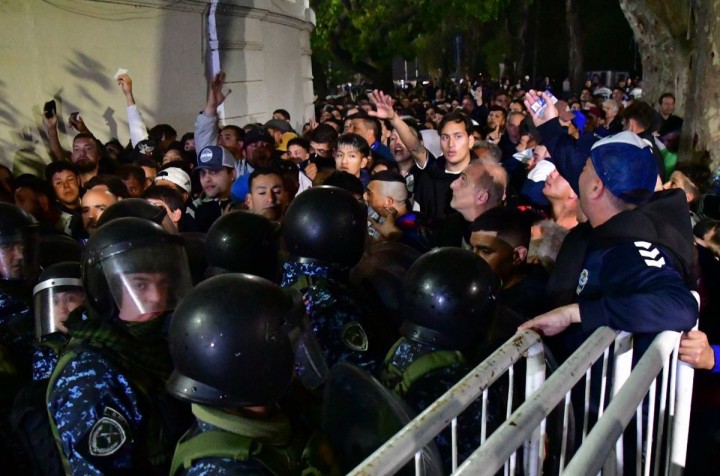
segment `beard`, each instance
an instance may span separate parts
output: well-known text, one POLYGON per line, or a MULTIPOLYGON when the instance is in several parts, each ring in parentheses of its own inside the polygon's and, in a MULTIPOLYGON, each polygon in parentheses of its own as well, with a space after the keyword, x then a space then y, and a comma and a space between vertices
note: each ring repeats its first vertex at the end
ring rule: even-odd
POLYGON ((98 163, 87 158, 83 158, 75 162, 75 166, 79 169, 77 170, 82 174, 88 173, 94 171, 98 165, 98 163))

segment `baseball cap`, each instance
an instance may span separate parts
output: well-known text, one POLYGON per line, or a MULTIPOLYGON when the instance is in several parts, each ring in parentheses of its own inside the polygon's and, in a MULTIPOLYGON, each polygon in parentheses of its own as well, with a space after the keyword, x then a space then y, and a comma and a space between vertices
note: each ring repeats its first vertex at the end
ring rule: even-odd
POLYGON ((154 179, 154 183, 160 180, 166 180, 175 184, 185 191, 189 193, 191 192, 191 179, 187 173, 178 167, 169 167, 166 169, 159 171, 154 179))
POLYGON ((219 170, 224 167, 233 168, 235 167, 235 160, 231 153, 226 149, 220 146, 207 146, 200 151, 195 171, 202 169, 219 170))
POLYGON ((572 113, 574 116, 572 120, 573 124, 576 126, 580 133, 580 134, 584 134, 585 127, 587 120, 586 116, 580 111, 573 110, 572 113))
POLYGON ((281 131, 283 133, 291 132, 292 130, 291 126, 286 120, 280 119, 272 119, 265 123, 264 126, 265 129, 269 129, 269 128, 281 131))
POLYGON ((617 197, 626 202, 639 205, 648 200, 654 191, 658 175, 658 168, 650 145, 634 133, 625 131, 600 140, 593 145, 590 152, 591 161, 598 176, 606 187, 617 197))
POLYGON ((281 139, 277 146, 276 145, 276 150, 283 151, 281 152, 286 152, 287 150, 287 145, 289 141, 293 139, 298 137, 296 133, 292 132, 287 132, 282 134, 281 139))

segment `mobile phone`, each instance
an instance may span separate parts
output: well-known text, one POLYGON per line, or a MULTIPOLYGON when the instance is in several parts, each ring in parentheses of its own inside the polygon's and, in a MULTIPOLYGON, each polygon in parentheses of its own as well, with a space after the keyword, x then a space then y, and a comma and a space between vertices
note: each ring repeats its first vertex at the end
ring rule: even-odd
POLYGON ((50 118, 56 115, 56 104, 55 100, 47 101, 44 105, 44 114, 46 118, 50 118))
MULTIPOLYGON (((543 117, 546 106, 546 102, 544 98, 538 95, 538 100, 531 105, 531 109, 536 113, 538 117, 543 117)), ((558 100, 555 96, 550 93, 552 104, 556 104, 558 100)))

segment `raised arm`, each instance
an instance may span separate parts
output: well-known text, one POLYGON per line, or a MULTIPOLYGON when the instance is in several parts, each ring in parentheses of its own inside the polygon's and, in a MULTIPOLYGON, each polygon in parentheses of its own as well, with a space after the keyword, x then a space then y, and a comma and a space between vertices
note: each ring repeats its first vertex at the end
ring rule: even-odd
POLYGON ((64 160, 68 154, 62 147, 59 140, 59 136, 57 127, 58 121, 57 113, 53 110, 51 118, 43 115, 43 124, 47 133, 50 152, 52 161, 64 160))
POLYGON ((215 75, 209 89, 207 101, 203 110, 197 117, 195 125, 195 135, 196 151, 201 151, 204 147, 217 144, 218 136, 218 132, 217 123, 218 119, 217 112, 218 107, 224 102, 226 95, 223 91, 225 76, 225 72, 220 72, 215 75))
POLYGON ((132 80, 128 74, 122 74, 117 77, 117 82, 121 89, 126 99, 128 122, 130 133, 131 142, 134 148, 140 141, 148 138, 147 128, 141 114, 136 104, 133 93, 132 80))
POLYGON ((370 93, 369 97, 376 107, 377 111, 370 111, 369 115, 382 119, 388 119, 397 132, 400 139, 411 154, 415 162, 421 169, 425 167, 427 160, 427 151, 419 138, 415 136, 409 126, 395 112, 393 108, 393 99, 381 91, 376 90, 370 93))

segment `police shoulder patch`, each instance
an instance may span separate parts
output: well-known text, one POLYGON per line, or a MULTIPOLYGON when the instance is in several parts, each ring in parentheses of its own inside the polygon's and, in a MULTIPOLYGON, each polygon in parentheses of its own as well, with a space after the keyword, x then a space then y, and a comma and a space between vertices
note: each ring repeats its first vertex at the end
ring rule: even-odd
POLYGON ((118 451, 127 440, 129 435, 129 426, 126 420, 121 413, 110 407, 106 407, 101 417, 92 428, 89 434, 88 448, 91 455, 100 457, 109 456, 118 451))
POLYGON ((368 338, 361 324, 356 321, 352 321, 345 325, 342 330, 342 340, 345 345, 351 349, 357 351, 361 351, 363 352, 368 350, 368 338))

